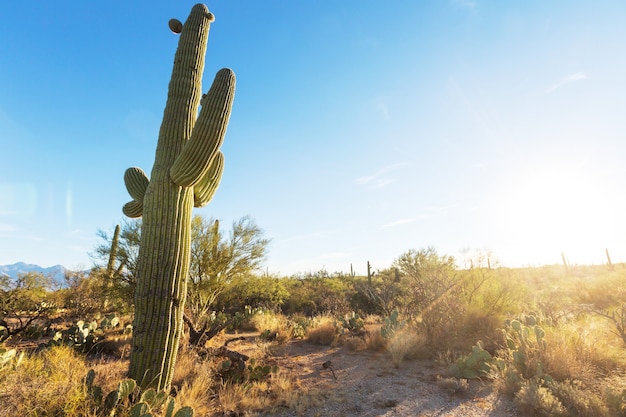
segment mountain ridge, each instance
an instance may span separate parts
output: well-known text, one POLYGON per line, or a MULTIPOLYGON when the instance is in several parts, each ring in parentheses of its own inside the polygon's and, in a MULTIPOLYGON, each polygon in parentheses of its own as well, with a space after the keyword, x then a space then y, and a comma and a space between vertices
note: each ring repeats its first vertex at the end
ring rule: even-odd
POLYGON ((52 278, 55 284, 61 287, 65 285, 65 274, 71 270, 59 264, 48 267, 41 267, 41 266, 20 261, 13 264, 5 265, 0 265, 0 276, 7 276, 13 284, 17 279, 19 274, 24 274, 32 272, 36 272, 52 278))

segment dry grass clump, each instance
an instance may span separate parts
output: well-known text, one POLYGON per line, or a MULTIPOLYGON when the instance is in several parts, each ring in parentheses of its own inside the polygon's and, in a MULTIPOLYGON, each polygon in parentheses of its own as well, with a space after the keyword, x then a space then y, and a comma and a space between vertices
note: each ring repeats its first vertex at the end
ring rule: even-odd
POLYGON ((329 346, 335 345, 339 335, 339 329, 337 323, 332 317, 326 316, 320 316, 314 320, 313 324, 308 330, 306 336, 306 340, 314 344, 329 346))
POLYGON ((350 334, 344 335, 340 340, 340 344, 352 351, 362 351, 381 352, 386 349, 387 340, 382 335, 379 328, 378 329, 366 331, 365 334, 357 336, 350 334))
POLYGON ((541 417, 563 417, 567 416, 567 411, 557 397, 555 397, 549 389, 541 385, 534 380, 524 382, 519 390, 515 395, 514 400, 518 409, 523 415, 527 415, 541 417))
POLYGON ((503 316, 475 309, 470 307, 460 318, 458 328, 454 329, 449 329, 458 335, 453 347, 452 345, 447 347, 460 350, 466 350, 476 344, 476 341, 480 340, 484 348, 489 351, 494 351, 498 345, 502 343, 502 334, 501 330, 504 320, 503 316))
POLYGON ((61 415, 66 416, 91 415, 92 404, 87 399, 87 395, 82 381, 87 374, 88 370, 83 359, 79 358, 71 348, 65 347, 56 347, 36 354, 27 355, 13 371, 5 374, 0 382, 0 396, 3 400, 0 412, 0 416, 54 416, 61 415))
POLYGON ((179 407, 187 406, 192 407, 194 411, 194 415, 202 416, 209 415, 215 411, 215 405, 213 400, 212 402, 213 395, 214 375, 209 366, 197 363, 194 367, 193 377, 183 381, 179 384, 180 388, 176 396, 176 402, 179 407))
POLYGON ((552 392, 559 400, 568 411, 568 416, 577 417, 606 417, 610 416, 608 407, 604 404, 602 399, 594 392, 589 390, 584 384, 578 381, 567 381, 561 382, 553 382, 549 387, 552 392))
POLYGON ((301 385, 291 376, 279 371, 269 379, 245 384, 240 384, 229 382, 222 382, 217 388, 217 393, 212 411, 226 415, 234 414, 239 415, 247 415, 259 412, 271 412, 283 407, 292 410, 298 415, 312 404, 317 403, 321 397, 319 392, 309 392, 303 391, 301 385))
POLYGON ((573 380, 588 381, 596 379, 601 375, 606 375, 618 369, 626 368, 626 352, 620 348, 620 339, 612 334, 608 324, 594 317, 587 317, 576 322, 555 326, 542 326, 546 334, 546 345, 544 350, 537 350, 537 360, 543 364, 544 371, 558 381, 573 380))
POLYGON ((264 312, 259 314, 256 314, 249 319, 250 323, 254 330, 270 335, 272 340, 274 340, 281 344, 291 339, 291 331, 289 327, 289 322, 287 318, 281 314, 277 314, 270 312, 264 312))
POLYGON ((367 332, 364 338, 365 340, 365 349, 369 351, 376 352, 380 352, 384 350, 387 342, 379 330, 375 331, 367 332))
POLYGON ((395 368, 399 368, 401 362, 405 359, 414 359, 428 357, 429 353, 427 346, 427 341, 424 336, 409 329, 402 329, 393 333, 393 335, 388 339, 386 347, 391 356, 392 362, 395 368))
POLYGON ((463 378, 459 379, 451 377, 445 377, 437 376, 436 383, 438 387, 439 387, 451 395, 459 394, 467 392, 469 388, 469 384, 468 380, 463 378))

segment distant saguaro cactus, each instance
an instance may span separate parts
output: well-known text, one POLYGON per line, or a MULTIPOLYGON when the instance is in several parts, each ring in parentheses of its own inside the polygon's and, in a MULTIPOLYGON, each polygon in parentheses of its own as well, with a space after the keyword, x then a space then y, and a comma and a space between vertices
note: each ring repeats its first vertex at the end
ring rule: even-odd
POLYGON ((202 96, 201 83, 210 25, 214 18, 205 5, 197 4, 192 9, 187 21, 183 24, 173 19, 169 23, 171 29, 180 36, 168 92, 168 97, 159 134, 155 159, 150 178, 139 168, 129 168, 124 175, 125 184, 132 199, 122 210, 129 217, 143 217, 140 247, 137 264, 137 285, 135 295, 135 317, 133 325, 133 341, 130 359, 129 377, 139 381, 143 388, 169 389, 171 383, 180 337, 183 327, 183 315, 190 258, 192 208, 205 206, 212 198, 219 184, 223 169, 223 154, 219 151, 229 121, 235 88, 235 75, 230 69, 223 69, 218 72, 208 93, 202 96), (203 107, 198 115, 199 103, 203 107))
POLYGON ((110 250, 109 257, 105 274, 105 297, 103 303, 103 307, 106 309, 109 305, 109 291, 112 286, 115 273, 115 262, 116 262, 119 245, 120 225, 118 224, 115 228, 110 250))

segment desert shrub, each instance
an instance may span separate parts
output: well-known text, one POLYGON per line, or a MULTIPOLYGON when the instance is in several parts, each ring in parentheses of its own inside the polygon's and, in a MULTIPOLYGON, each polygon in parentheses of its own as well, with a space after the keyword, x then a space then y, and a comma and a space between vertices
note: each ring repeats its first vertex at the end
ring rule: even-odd
POLYGON ((14 283, 4 282, 0 286, 0 342, 24 332, 33 325, 48 327, 50 315, 56 310, 57 306, 51 302, 51 296, 54 283, 52 279, 40 273, 31 272, 24 274, 18 274, 18 278, 14 283))
POLYGON ((366 350, 366 342, 364 337, 355 336, 349 335, 344 335, 340 340, 340 344, 345 347, 352 351, 361 351, 366 350))
POLYGON ((265 337, 265 341, 278 341, 279 343, 283 343, 291 338, 292 332, 289 326, 289 320, 281 314, 277 314, 266 310, 261 313, 253 315, 250 320, 251 323, 255 330, 261 332, 261 337, 265 337))
POLYGON ((385 349, 386 345, 386 340, 382 335, 380 331, 373 331, 366 333, 363 339, 363 349, 369 351, 375 352, 379 352, 385 349))
POLYGON ((587 380, 595 378, 599 374, 609 372, 620 364, 615 362, 617 355, 607 362, 607 351, 602 349, 602 342, 590 334, 583 321, 579 324, 572 323, 555 326, 542 326, 546 334, 545 338, 548 342, 545 349, 542 353, 542 360, 545 372, 550 374, 556 381, 575 380, 587 380))
MULTIPOLYGON (((466 307, 458 297, 457 293, 458 289, 453 289, 448 293, 441 297, 434 303, 417 316, 415 322, 415 327, 426 336, 431 350, 434 352, 440 349, 449 347, 455 348, 463 338, 462 334, 464 330, 461 324, 465 315, 466 307)), ((469 345, 461 346, 463 350, 472 345, 476 341, 472 340, 469 345)))
POLYGON ((402 292, 399 300, 402 304, 402 310, 407 318, 421 315, 425 310, 433 308, 445 294, 449 292, 458 282, 456 271, 455 261, 453 257, 444 255, 439 255, 433 247, 417 250, 411 249, 395 260, 392 266, 398 269, 402 292))
POLYGON ((446 377, 437 376, 436 382, 437 386, 447 392, 448 394, 453 395, 467 392, 469 388, 469 384, 468 380, 463 378, 459 379, 452 377, 446 377))
POLYGON ((611 416, 622 417, 626 416, 626 388, 622 387, 616 387, 610 386, 604 388, 603 395, 604 403, 605 403, 611 416))
POLYGON ((352 278, 345 276, 330 276, 324 271, 319 271, 318 273, 306 275, 298 278, 294 277, 281 280, 284 282, 289 295, 284 304, 282 309, 284 313, 289 315, 299 313, 311 316, 318 314, 329 314, 338 316, 344 314, 349 313, 352 309, 350 302, 356 292, 352 278))
POLYGON ((396 369, 398 368, 404 359, 410 359, 425 358, 429 356, 429 352, 426 341, 423 335, 421 335, 407 328, 394 332, 387 340, 386 348, 390 354, 392 363, 396 369))
POLYGON ((337 323, 335 319, 329 316, 320 316, 315 319, 312 326, 309 329, 306 335, 306 340, 311 343, 321 345, 330 346, 335 344, 339 336, 341 327, 337 323))
POLYGON ((397 267, 384 269, 378 272, 374 275, 366 279, 359 279, 355 280, 355 284, 356 292, 352 302, 353 308, 364 313, 375 314, 385 316, 389 316, 395 310, 402 308, 404 301, 402 297, 403 293, 403 283, 401 282, 400 271, 397 267))
POLYGON ((365 321, 362 319, 358 313, 357 315, 354 311, 343 315, 339 317, 339 322, 344 330, 354 334, 363 333, 365 330, 365 321))
POLYGON ((290 316, 300 314, 311 317, 318 313, 318 306, 316 301, 313 297, 315 296, 314 292, 308 280, 293 278, 285 278, 284 284, 289 294, 289 295, 282 307, 283 313, 290 316))
POLYGON ((265 276, 257 276, 249 274, 235 277, 228 283, 224 285, 220 293, 215 299, 214 306, 215 310, 236 311, 241 311, 247 306, 254 308, 261 308, 266 310, 279 311, 289 294, 282 280, 278 278, 265 276))
POLYGON ((553 395, 551 391, 535 379, 531 379, 523 382, 519 390, 515 395, 514 400, 518 410, 527 415, 531 415, 539 417, 553 417, 566 416, 566 410, 558 398, 553 395))
POLYGON ((71 272, 66 272, 65 277, 66 287, 60 290, 60 296, 63 300, 62 306, 69 310, 68 316, 74 318, 89 316, 104 309, 107 298, 107 283, 108 278, 105 271, 96 269, 89 274, 83 271, 71 272))
POLYGON ((312 324, 313 320, 306 316, 302 314, 296 314, 289 317, 287 325, 291 332, 291 338, 298 339, 304 339, 309 328, 312 324))
POLYGON ((458 273, 461 275, 459 279, 463 284, 463 295, 468 305, 472 306, 475 310, 484 312, 487 315, 491 315, 500 316, 504 314, 515 314, 519 313, 518 309, 523 303, 526 297, 527 289, 517 277, 509 269, 503 268, 494 269, 482 267, 477 267, 458 273))
POLYGON ((501 328, 505 318, 498 314, 489 314, 473 306, 469 306, 457 320, 451 323, 452 329, 448 333, 456 335, 455 340, 447 346, 457 350, 465 351, 479 341, 484 349, 493 352, 502 344, 503 338, 501 328))
POLYGON ((548 385, 552 393, 562 404, 567 411, 566 415, 573 417, 603 417, 608 416, 608 409, 600 397, 586 387, 579 381, 566 380, 562 382, 554 381, 548 385))
POLYGON ((259 382, 267 379, 278 371, 278 367, 262 363, 257 363, 256 359, 252 358, 245 364, 238 364, 229 359, 223 360, 218 367, 217 374, 224 382, 239 383, 259 382))

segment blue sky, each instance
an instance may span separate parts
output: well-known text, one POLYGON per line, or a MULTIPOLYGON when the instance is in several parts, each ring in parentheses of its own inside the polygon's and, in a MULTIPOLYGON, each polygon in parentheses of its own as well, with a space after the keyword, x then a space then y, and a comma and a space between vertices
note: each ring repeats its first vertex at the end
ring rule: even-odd
MULTIPOLYGON (((366 261, 382 270, 407 249, 431 246, 462 261, 468 252, 489 251, 506 267, 560 263, 563 251, 572 263, 603 263, 607 247, 614 262, 626 261, 626 24, 626 3, 620 1, 531 0, 522 2, 449 0, 379 2, 366 0, 268 1, 219 0, 206 4, 216 17, 210 32, 204 83, 206 92, 217 69, 230 66, 237 75, 237 93, 223 151, 227 160, 223 180, 211 204, 195 213, 219 218, 224 225, 250 214, 272 240, 266 269, 283 275, 316 270, 365 272, 366 261)), ((129 199, 122 180, 125 169, 135 165, 150 173, 178 36, 168 30, 167 21, 174 16, 184 22, 194 2, 173 1, 11 2, 1 3, 0 63, 0 265, 22 261, 47 266, 60 263, 70 268, 89 267, 98 229, 109 231, 124 219, 121 207, 129 199)))

